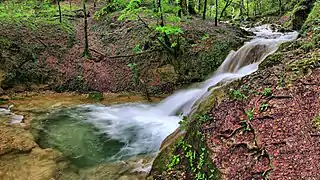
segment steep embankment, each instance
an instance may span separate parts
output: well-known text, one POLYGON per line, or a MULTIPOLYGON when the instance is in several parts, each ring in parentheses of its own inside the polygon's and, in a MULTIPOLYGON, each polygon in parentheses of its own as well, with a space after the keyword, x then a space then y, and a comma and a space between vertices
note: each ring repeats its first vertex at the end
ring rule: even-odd
POLYGON ((154 179, 200 179, 204 177, 210 179, 319 179, 320 175, 320 141, 319 137, 320 97, 320 86, 319 82, 320 72, 319 16, 320 12, 319 4, 317 1, 302 28, 300 38, 294 42, 283 44, 275 54, 267 58, 260 66, 258 71, 238 81, 216 90, 200 105, 198 110, 190 116, 185 133, 177 131, 165 140, 160 153, 154 162, 149 178, 154 179))

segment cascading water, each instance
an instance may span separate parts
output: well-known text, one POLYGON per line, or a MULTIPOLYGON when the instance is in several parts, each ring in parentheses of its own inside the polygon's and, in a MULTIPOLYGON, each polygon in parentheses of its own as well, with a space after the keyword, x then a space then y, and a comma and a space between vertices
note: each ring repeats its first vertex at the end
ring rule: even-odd
POLYGON ((291 41, 297 38, 298 33, 294 32, 288 33, 276 33, 271 31, 267 25, 249 29, 257 35, 251 41, 247 43, 237 51, 232 51, 212 77, 201 84, 197 88, 179 91, 168 97, 158 104, 145 104, 133 103, 109 106, 95 105, 83 105, 78 108, 82 110, 65 115, 77 119, 81 119, 97 128, 105 136, 107 140, 114 141, 118 141, 117 146, 121 146, 117 152, 106 158, 108 160, 115 160, 142 154, 157 152, 162 141, 179 126, 179 122, 183 115, 187 115, 203 98, 210 94, 210 90, 218 84, 234 80, 255 72, 258 68, 259 63, 263 61, 267 56, 275 52, 280 44, 284 42, 291 41), (178 112, 181 115, 177 116, 178 112))

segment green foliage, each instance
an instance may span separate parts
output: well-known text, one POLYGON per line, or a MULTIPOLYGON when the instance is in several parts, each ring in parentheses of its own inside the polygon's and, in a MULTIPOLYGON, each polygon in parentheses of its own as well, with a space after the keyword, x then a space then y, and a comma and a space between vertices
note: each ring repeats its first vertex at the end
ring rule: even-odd
POLYGON ((208 39, 209 38, 209 34, 207 32, 201 39, 202 41, 208 39))
POLYGON ((166 26, 161 27, 163 26, 158 26, 157 25, 156 30, 162 33, 166 33, 168 35, 178 35, 183 33, 182 29, 181 28, 168 25, 164 25, 166 26))
POLYGON ((210 115, 208 114, 198 115, 197 113, 196 117, 200 122, 202 124, 212 120, 214 118, 210 115))
POLYGON ((122 10, 126 8, 127 3, 129 3, 129 1, 127 0, 114 0, 110 3, 111 2, 106 3, 106 5, 99 10, 95 12, 94 17, 96 19, 98 19, 110 13, 116 12, 117 11, 122 10))
POLYGON ((244 94, 239 90, 233 90, 235 89, 231 90, 231 97, 234 99, 238 100, 242 100, 247 99, 247 96, 244 94))
POLYGON ((171 160, 168 166, 169 171, 174 169, 178 164, 182 162, 187 162, 187 166, 189 173, 193 174, 195 180, 200 180, 215 179, 216 177, 216 172, 214 168, 208 164, 208 153, 204 142, 204 138, 202 133, 201 132, 197 132, 197 137, 199 137, 201 141, 197 143, 201 144, 199 151, 197 152, 193 146, 185 141, 186 140, 180 140, 177 144, 175 148, 177 150, 182 153, 181 154, 172 156, 171 160))
POLYGON ((171 159, 171 160, 168 166, 168 170, 171 170, 180 163, 180 159, 179 155, 174 155, 171 159))
POLYGON ((90 92, 88 96, 88 99, 96 101, 102 101, 104 98, 103 93, 99 92, 95 92, 97 91, 93 92, 90 92))
POLYGON ((317 0, 314 4, 314 6, 307 19, 303 25, 302 29, 302 33, 303 32, 305 33, 309 31, 313 32, 312 31, 320 33, 320 2, 318 1, 317 0))
MULTIPOLYGON (((59 15, 57 6, 49 1, 48 0, 41 2, 36 0, 22 1, 17 1, 7 1, 3 3, 0 3, 0 22, 7 22, 19 24, 22 24, 34 30, 43 24, 48 25, 54 25, 59 27, 63 30, 69 33, 73 33, 74 29, 73 27, 73 23, 63 18, 63 22, 59 24, 59 19, 55 17, 59 15)), ((69 5, 65 4, 61 4, 62 15, 74 15, 73 9, 74 10, 78 8, 74 6, 71 7, 71 12, 69 5)))
POLYGON ((179 122, 180 127, 178 127, 182 130, 185 130, 188 124, 188 117, 187 116, 183 116, 182 120, 180 121, 179 122))
POLYGON ((161 3, 163 13, 172 14, 177 14, 180 9, 180 7, 179 6, 175 4, 169 3, 166 1, 161 0, 163 1, 161 1, 162 5, 161 3))
POLYGON ((175 23, 179 23, 181 20, 181 18, 177 16, 173 15, 168 15, 167 20, 169 22, 175 23))
POLYGON ((263 103, 259 105, 259 111, 262 112, 266 111, 268 109, 269 105, 265 103, 263 103))
MULTIPOLYGON (((138 43, 132 51, 135 53, 137 53, 141 51, 141 45, 139 44, 138 43)), ((130 66, 129 65, 129 67, 130 67, 130 66)))
POLYGON ((272 90, 271 92, 271 88, 265 88, 263 92, 263 96, 269 97, 273 95, 272 90))
POLYGON ((140 6, 142 1, 140 0, 130 0, 130 1, 126 7, 122 12, 122 13, 118 18, 119 21, 121 21, 125 19, 134 20, 136 20, 138 17, 138 13, 142 11, 142 8, 140 6))
POLYGON ((320 129, 320 115, 317 115, 313 120, 313 122, 314 126, 318 129, 320 129))
POLYGON ((245 113, 250 121, 254 120, 253 119, 254 111, 254 109, 250 109, 250 110, 245 111, 245 113))

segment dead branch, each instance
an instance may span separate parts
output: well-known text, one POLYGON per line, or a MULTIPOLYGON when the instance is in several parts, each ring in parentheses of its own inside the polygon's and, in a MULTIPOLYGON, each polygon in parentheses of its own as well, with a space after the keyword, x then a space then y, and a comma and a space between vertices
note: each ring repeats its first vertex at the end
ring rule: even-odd
POLYGON ((265 115, 267 116, 256 117, 256 119, 263 120, 268 119, 272 119, 273 120, 275 119, 271 116, 265 115))
POLYGON ((233 130, 231 134, 219 134, 216 136, 222 137, 226 139, 227 139, 231 137, 237 133, 239 131, 245 127, 242 126, 238 128, 233 130))

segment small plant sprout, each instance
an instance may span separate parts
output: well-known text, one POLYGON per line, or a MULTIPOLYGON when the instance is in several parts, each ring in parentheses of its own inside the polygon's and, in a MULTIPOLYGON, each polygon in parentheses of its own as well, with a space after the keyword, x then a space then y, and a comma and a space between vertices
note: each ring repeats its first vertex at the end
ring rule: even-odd
POLYGON ((171 160, 168 166, 168 170, 172 170, 174 167, 180 163, 180 159, 179 155, 174 155, 171 159, 171 160))
POLYGON ((208 114, 204 114, 202 115, 198 115, 199 121, 202 123, 204 123, 213 119, 212 116, 211 116, 208 114))
POLYGON ((243 90, 248 91, 249 90, 249 86, 248 85, 244 85, 242 88, 243 90))
POLYGON ((269 97, 273 95, 272 90, 271 92, 271 88, 265 88, 263 94, 263 96, 269 97))
POLYGON ((139 44, 138 43, 132 51, 135 53, 137 53, 141 51, 141 45, 139 44))
POLYGON ((318 114, 313 120, 313 125, 318 129, 320 129, 320 114, 318 114))
POLYGON ((234 99, 240 100, 247 99, 247 95, 246 97, 240 90, 231 90, 231 97, 234 99))
POLYGON ((264 103, 262 104, 260 104, 259 109, 260 112, 263 112, 267 110, 269 106, 268 104, 264 103))
POLYGON ((179 120, 180 129, 183 130, 187 127, 188 121, 188 120, 187 116, 183 116, 182 120, 180 122, 179 120))
POLYGON ((253 119, 254 111, 254 109, 250 109, 252 110, 247 110, 245 113, 250 121, 254 120, 253 119))

